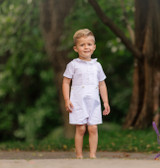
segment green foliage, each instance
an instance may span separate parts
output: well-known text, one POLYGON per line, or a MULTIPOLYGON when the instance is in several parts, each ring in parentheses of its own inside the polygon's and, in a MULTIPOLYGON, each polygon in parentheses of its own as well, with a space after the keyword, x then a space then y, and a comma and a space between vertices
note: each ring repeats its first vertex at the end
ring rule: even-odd
POLYGON ((58 113, 59 109, 57 105, 57 92, 55 87, 53 84, 54 74, 44 49, 44 42, 40 32, 39 21, 39 1, 26 0, 28 1, 21 0, 11 1, 8 0, 3 3, 1 7, 0 24, 1 24, 0 35, 1 33, 0 42, 0 52, 0 59, 2 60, 0 63, 0 112, 1 110, 0 119, 0 130, 1 138, 5 139, 12 138, 24 139, 28 141, 32 141, 38 138, 41 138, 45 136, 56 126, 60 124, 60 114, 58 113))
MULTIPOLYGON (((103 123, 105 124, 99 126, 99 134, 98 151, 111 151, 132 152, 150 152, 148 153, 157 152, 160 150, 160 147, 157 142, 156 135, 156 134, 153 129, 150 128, 146 130, 135 130, 131 128, 126 130, 123 130, 120 125, 119 125, 112 123, 103 123)), ((36 141, 32 143, 16 141, 14 142, 6 142, 0 143, 0 150, 28 150, 47 151, 64 150, 62 151, 68 150, 73 151, 75 150, 74 139, 70 139, 70 140, 64 138, 63 135, 63 128, 59 127, 49 134, 46 138, 41 141, 36 141)), ((84 144, 83 146, 84 150, 90 151, 89 150, 88 134, 87 131, 84 137, 84 144)))
MULTIPOLYGON (((48 144, 45 136, 52 135, 51 142, 55 133, 52 132, 54 128, 62 124, 61 120, 61 116, 59 112, 59 107, 57 89, 54 85, 54 73, 50 64, 46 53, 44 49, 44 43, 39 24, 40 18, 39 4, 40 0, 5 0, 0 7, 0 22, 1 26, 0 31, 0 86, 0 128, 1 140, 15 139, 22 140, 26 140, 28 145, 29 143, 44 138, 44 143, 48 144)), ((59 49, 65 49, 72 48, 73 44, 72 37, 75 31, 81 28, 88 28, 92 30, 96 37, 96 44, 97 48, 93 57, 97 57, 101 63, 107 76, 107 83, 111 108, 111 113, 107 120, 109 120, 121 123, 128 109, 131 92, 131 85, 133 57, 131 55, 117 37, 104 25, 101 22, 90 5, 87 0, 80 0, 75 2, 75 5, 70 14, 66 19, 65 24, 65 30, 61 38, 62 44, 59 49)), ((129 38, 129 34, 124 25, 120 0, 114 2, 110 0, 106 1, 100 0, 98 2, 105 12, 126 34, 129 38)), ((133 1, 125 0, 126 9, 130 23, 133 27, 133 1)), ((71 51, 68 57, 73 58, 77 57, 75 53, 71 51)), ((65 142, 59 145, 59 149, 66 148, 65 142)), ((66 145, 71 144, 70 141, 66 141, 66 145)), ((59 140, 55 143, 59 144, 59 140)))
POLYGON ((140 152, 156 152, 159 150, 159 146, 156 139, 156 135, 153 129, 151 128, 144 130, 136 130, 131 128, 126 130, 124 130, 116 124, 105 124, 101 126, 99 132, 99 150, 102 150, 113 151, 140 152))

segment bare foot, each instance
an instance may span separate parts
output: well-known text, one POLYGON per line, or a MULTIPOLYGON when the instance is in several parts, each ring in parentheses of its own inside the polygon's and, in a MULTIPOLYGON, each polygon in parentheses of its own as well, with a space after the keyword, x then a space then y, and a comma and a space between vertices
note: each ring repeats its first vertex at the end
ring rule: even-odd
POLYGON ((83 156, 76 156, 77 159, 83 159, 83 156))
POLYGON ((96 156, 90 156, 90 159, 96 159, 96 156))

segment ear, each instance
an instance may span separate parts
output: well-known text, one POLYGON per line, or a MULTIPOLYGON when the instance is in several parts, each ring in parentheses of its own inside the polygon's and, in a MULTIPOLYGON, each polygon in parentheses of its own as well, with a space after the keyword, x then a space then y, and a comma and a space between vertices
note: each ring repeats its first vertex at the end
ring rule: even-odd
POLYGON ((73 46, 74 51, 77 52, 78 52, 77 47, 75 46, 73 46))
POLYGON ((94 51, 96 48, 96 43, 94 46, 94 51))

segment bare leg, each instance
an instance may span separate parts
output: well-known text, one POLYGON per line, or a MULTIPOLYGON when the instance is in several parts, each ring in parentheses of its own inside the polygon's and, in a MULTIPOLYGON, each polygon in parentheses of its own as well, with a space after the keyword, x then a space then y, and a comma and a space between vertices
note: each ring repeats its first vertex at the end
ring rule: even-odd
POLYGON ((76 156, 78 158, 83 158, 82 150, 83 146, 83 137, 86 130, 86 126, 84 125, 76 125, 76 129, 75 140, 76 156))
POLYGON ((88 128, 89 135, 89 139, 90 153, 90 158, 96 158, 96 153, 98 141, 98 132, 97 125, 89 125, 88 128))

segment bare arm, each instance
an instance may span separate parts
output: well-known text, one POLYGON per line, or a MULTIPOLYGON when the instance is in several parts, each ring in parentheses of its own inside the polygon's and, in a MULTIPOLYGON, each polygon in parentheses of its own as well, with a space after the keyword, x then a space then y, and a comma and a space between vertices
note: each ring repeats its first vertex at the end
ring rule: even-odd
POLYGON ((110 108, 109 104, 108 95, 107 87, 105 83, 105 81, 101 81, 100 83, 99 81, 99 86, 100 94, 104 104, 104 108, 105 108, 103 112, 103 115, 108 115, 110 112, 110 108))
POLYGON ((72 112, 73 105, 72 104, 69 98, 70 88, 71 79, 65 77, 63 78, 62 89, 63 96, 64 98, 66 111, 71 112, 72 112))

